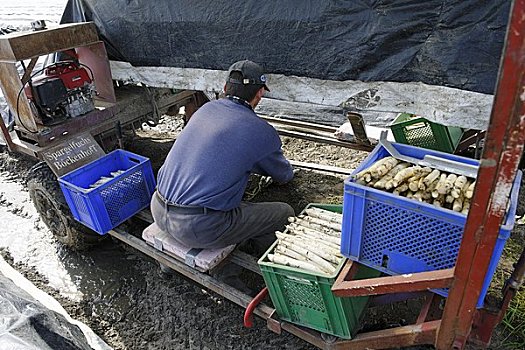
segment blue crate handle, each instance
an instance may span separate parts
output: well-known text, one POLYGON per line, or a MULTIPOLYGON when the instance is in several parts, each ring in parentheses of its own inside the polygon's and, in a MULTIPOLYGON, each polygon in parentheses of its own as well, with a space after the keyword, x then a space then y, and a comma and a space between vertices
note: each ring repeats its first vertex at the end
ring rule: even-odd
POLYGON ((387 141, 387 131, 381 131, 379 144, 383 146, 394 158, 406 161, 417 165, 426 166, 445 171, 466 176, 472 178, 477 178, 478 168, 477 166, 462 163, 447 159, 445 159, 431 155, 425 155, 423 160, 405 155, 404 155, 397 151, 389 141, 387 141))

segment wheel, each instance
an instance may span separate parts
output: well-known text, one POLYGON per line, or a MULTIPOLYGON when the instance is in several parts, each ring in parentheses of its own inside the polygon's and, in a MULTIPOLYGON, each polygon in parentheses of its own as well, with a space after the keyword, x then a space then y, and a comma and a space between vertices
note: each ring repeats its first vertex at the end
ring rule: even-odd
POLYGON ((50 230, 58 242, 71 249, 76 250, 85 250, 104 240, 106 237, 99 234, 74 220, 60 188, 59 184, 55 176, 45 162, 40 162, 31 168, 28 173, 27 182, 30 197, 42 220, 50 230))

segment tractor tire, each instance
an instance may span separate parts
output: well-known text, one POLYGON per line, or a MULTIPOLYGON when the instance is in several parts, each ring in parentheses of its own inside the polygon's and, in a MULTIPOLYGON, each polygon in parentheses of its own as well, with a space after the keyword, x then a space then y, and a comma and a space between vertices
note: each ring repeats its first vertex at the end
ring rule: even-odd
POLYGON ((28 188, 30 197, 34 205, 42 220, 50 230, 57 241, 68 248, 76 251, 85 250, 90 248, 104 240, 107 237, 101 235, 76 221, 73 217, 66 202, 56 177, 45 162, 38 163, 29 170, 26 183, 28 188))

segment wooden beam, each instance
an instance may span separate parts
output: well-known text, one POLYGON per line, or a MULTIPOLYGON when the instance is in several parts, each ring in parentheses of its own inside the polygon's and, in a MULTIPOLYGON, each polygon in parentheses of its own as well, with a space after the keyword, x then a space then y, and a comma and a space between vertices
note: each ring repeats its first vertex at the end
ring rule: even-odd
POLYGON ((423 272, 408 274, 357 280, 352 280, 355 270, 356 263, 347 261, 343 270, 334 283, 331 289, 336 296, 343 297, 366 296, 373 295, 397 293, 420 291, 429 289, 446 288, 450 287, 454 274, 454 269, 449 269, 423 272))
POLYGON ((94 22, 88 22, 82 23, 66 24, 51 28, 38 31, 32 31, 16 32, 0 36, 0 62, 13 62, 29 59, 40 56, 77 47, 93 44, 99 40, 94 22))
POLYGON ((412 325, 400 327, 365 333, 357 334, 352 340, 339 341, 326 348, 336 350, 354 350, 377 349, 399 348, 402 347, 427 344, 433 344, 436 335, 440 325, 441 320, 427 322, 417 325, 412 325))
POLYGON ((20 92, 23 87, 18 72, 14 63, 0 62, 0 87, 1 87, 5 98, 9 107, 14 114, 16 125, 30 132, 38 132, 36 123, 27 98, 24 92, 20 92))
POLYGON ((486 135, 484 149, 481 160, 477 183, 467 219, 455 269, 455 279, 446 302, 441 326, 436 341, 436 349, 462 349, 470 333, 478 299, 499 233, 501 223, 505 215, 509 197, 523 151, 525 139, 525 35, 525 0, 515 0, 512 7, 506 40, 490 122, 486 135))

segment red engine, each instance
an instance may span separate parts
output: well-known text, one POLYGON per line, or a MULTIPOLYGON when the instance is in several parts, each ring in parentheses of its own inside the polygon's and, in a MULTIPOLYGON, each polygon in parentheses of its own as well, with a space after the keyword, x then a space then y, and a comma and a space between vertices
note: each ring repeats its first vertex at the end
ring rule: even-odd
POLYGON ((93 98, 94 90, 93 80, 89 75, 87 70, 75 62, 70 61, 66 62, 58 62, 46 68, 43 74, 32 81, 30 86, 25 87, 26 94, 35 106, 45 124, 49 124, 63 119, 69 117, 77 117, 93 110, 94 106, 93 98))

